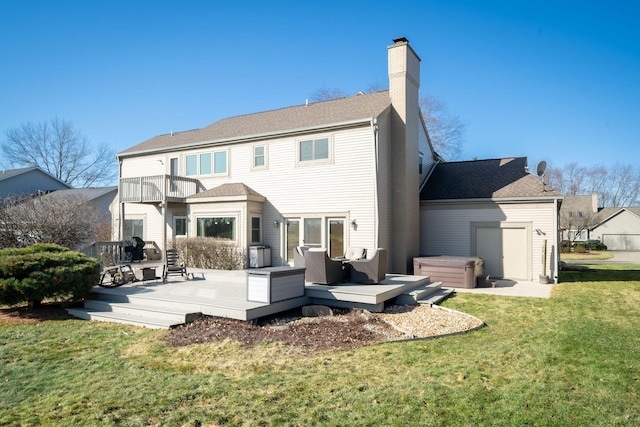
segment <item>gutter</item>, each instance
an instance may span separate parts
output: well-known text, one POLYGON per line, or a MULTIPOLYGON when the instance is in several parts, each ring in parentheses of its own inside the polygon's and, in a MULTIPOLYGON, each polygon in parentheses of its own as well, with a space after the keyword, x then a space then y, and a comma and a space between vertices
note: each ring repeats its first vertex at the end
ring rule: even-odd
POLYGON ((515 203, 528 201, 529 202, 556 201, 561 200, 565 197, 561 196, 533 197, 521 197, 499 198, 478 198, 456 199, 425 200, 419 201, 422 203, 447 204, 475 202, 484 202, 507 203, 515 203))

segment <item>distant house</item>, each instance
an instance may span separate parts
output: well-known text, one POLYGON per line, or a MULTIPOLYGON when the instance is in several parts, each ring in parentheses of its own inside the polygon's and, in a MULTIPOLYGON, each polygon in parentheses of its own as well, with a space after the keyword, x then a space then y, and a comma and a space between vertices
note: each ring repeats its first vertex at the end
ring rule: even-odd
POLYGON ((478 256, 485 260, 485 273, 494 277, 527 280, 537 280, 539 275, 546 275, 557 279, 558 235, 558 211, 563 198, 561 194, 549 188, 536 176, 528 172, 526 157, 455 162, 438 164, 420 194, 420 251, 422 255, 478 256), (543 250, 546 242, 546 255, 543 265, 543 250))
POLYGON ((589 195, 566 196, 560 211, 562 239, 580 242, 591 240, 600 240, 610 250, 640 250, 640 208, 620 207, 613 207, 599 208, 598 203, 598 195, 594 193, 589 195))
POLYGON ((537 278, 544 239, 549 240, 548 264, 553 277, 557 256, 557 211, 561 195, 543 187, 539 179, 525 172, 526 158, 471 162, 443 163, 433 149, 419 108, 420 60, 406 39, 398 38, 388 49, 389 90, 223 119, 201 129, 159 135, 117 154, 120 166, 119 207, 113 223, 120 221, 116 239, 136 235, 165 247, 171 240, 189 236, 221 237, 246 248, 255 245, 271 246, 271 265, 292 265, 295 246, 325 247, 331 256, 343 255, 347 247, 388 248, 388 273, 411 273, 413 257, 423 254, 479 255, 485 257, 493 277, 537 278), (451 185, 472 185, 466 173, 471 172, 478 185, 463 194, 451 185), (444 184, 450 193, 446 198, 437 189, 444 184), (519 254, 513 259, 511 249, 519 254))
POLYGON ((640 250, 640 208, 603 208, 598 213, 598 221, 590 231, 590 239, 599 240, 606 245, 609 250, 631 250, 636 251, 640 250))
POLYGON ((10 197, 21 197, 48 193, 54 191, 64 189, 70 189, 70 186, 47 172, 37 167, 29 167, 24 168, 0 171, 0 200, 10 197))
POLYGON ((562 204, 560 211, 560 227, 562 239, 572 241, 585 241, 590 239, 589 234, 591 229, 597 224, 599 215, 598 198, 596 193, 588 195, 584 195, 566 196, 562 204))
POLYGON ((111 211, 115 208, 117 209, 118 186, 114 186, 95 188, 95 187, 59 190, 48 196, 55 197, 76 197, 84 200, 96 209, 101 215, 103 221, 112 221, 111 211))

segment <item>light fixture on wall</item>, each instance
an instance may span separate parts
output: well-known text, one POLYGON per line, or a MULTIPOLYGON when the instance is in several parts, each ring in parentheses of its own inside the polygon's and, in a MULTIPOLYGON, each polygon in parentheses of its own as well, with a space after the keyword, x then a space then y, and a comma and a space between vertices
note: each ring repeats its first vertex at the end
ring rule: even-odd
POLYGON ((352 219, 354 220, 351 220, 351 227, 353 230, 357 230, 358 223, 357 225, 356 219, 352 219))
POLYGON ((278 228, 279 226, 279 222, 278 220, 274 220, 273 223, 275 228, 278 228))
POLYGON ((545 235, 547 234, 540 229, 541 228, 536 228, 535 231, 537 234, 538 235, 545 235))

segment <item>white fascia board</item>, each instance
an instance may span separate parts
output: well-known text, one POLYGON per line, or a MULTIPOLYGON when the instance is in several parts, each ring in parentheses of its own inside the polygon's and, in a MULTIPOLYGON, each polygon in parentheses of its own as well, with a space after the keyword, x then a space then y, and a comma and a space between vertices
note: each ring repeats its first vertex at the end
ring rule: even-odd
POLYGON ((344 129, 364 125, 369 126, 371 122, 374 118, 369 117, 324 125, 319 125, 293 129, 250 135, 239 137, 214 140, 209 140, 158 149, 143 150, 129 153, 115 155, 119 159, 148 154, 155 154, 179 151, 196 148, 203 146, 223 144, 233 144, 263 140, 294 135, 301 135, 319 132, 344 129))

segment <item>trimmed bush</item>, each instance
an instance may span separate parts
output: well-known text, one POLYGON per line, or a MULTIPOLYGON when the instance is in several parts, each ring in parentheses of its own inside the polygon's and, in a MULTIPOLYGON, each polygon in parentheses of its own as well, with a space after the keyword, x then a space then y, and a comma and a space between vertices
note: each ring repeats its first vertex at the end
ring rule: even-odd
POLYGON ((245 268, 247 255, 245 250, 239 247, 235 243, 225 240, 213 238, 199 237, 195 238, 176 239, 171 246, 179 251, 182 259, 187 267, 208 269, 231 270, 240 270, 245 268))
POLYGON ((96 259, 86 257, 85 255, 54 244, 37 244, 24 248, 10 248, 0 250, 0 304, 11 305, 27 302, 31 308, 47 298, 62 298, 76 301, 85 297, 99 280, 100 264, 96 259))

